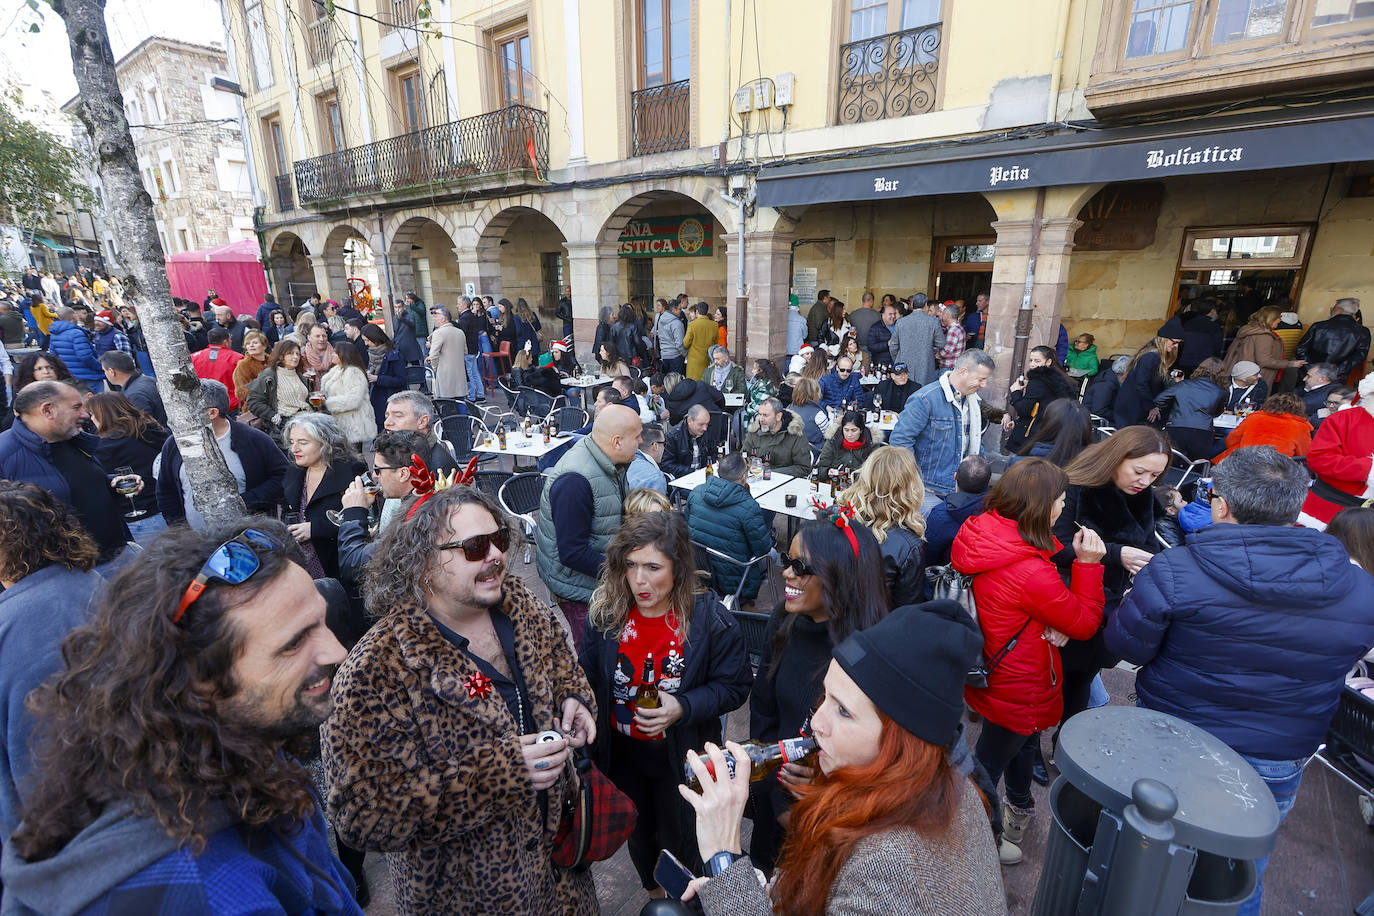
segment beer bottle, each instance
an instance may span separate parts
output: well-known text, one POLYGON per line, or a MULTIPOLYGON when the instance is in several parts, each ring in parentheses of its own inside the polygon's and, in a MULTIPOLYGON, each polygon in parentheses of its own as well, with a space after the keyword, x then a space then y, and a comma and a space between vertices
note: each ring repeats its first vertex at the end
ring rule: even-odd
POLYGON ((498 426, 497 437, 498 438, 499 450, 506 450, 507 446, 507 438, 505 426, 503 424, 498 426))
POLYGON ((712 464, 708 463, 704 466, 704 471, 705 477, 709 478, 714 476, 714 472, 712 464))
POLYGON ((762 480, 771 480, 771 461, 766 455, 762 461, 762 480))
MULTIPOLYGON (((748 757, 750 782, 757 782, 789 762, 800 763, 812 757, 818 749, 818 743, 814 737, 799 736, 772 743, 766 743, 752 739, 741 743, 748 757)), ((700 782, 689 764, 684 767, 686 783, 693 791, 701 792, 700 782)), ((723 752, 732 778, 738 765, 732 753, 727 750, 723 752)), ((709 773, 714 776, 714 764, 702 753, 702 759, 709 773)))
POLYGON ((810 489, 812 493, 819 493, 820 480, 818 468, 813 467, 809 475, 810 489))
POLYGON ((542 425, 541 429, 542 433, 542 439, 544 444, 549 444, 551 439, 549 422, 545 421, 542 425))
POLYGON ((654 682, 654 662, 652 654, 648 654, 645 660, 641 685, 637 688, 634 705, 638 708, 649 709, 656 709, 662 706, 659 691, 654 682))

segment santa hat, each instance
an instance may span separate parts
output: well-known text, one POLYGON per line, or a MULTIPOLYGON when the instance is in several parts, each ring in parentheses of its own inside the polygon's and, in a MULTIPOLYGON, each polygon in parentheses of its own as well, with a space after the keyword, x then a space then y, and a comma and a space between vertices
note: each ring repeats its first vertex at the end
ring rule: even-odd
POLYGON ((809 344, 803 344, 798 351, 798 355, 805 357, 810 357, 814 351, 814 347, 809 344))
POLYGON ((113 313, 108 310, 103 310, 95 314, 95 320, 104 322, 109 325, 113 326, 114 322, 113 313))
POLYGON ((563 353, 567 352, 569 348, 567 343, 562 340, 555 340, 551 346, 551 350, 555 352, 559 352, 563 353))
POLYGON ((211 303, 212 307, 227 307, 227 301, 221 298, 216 298, 211 303))

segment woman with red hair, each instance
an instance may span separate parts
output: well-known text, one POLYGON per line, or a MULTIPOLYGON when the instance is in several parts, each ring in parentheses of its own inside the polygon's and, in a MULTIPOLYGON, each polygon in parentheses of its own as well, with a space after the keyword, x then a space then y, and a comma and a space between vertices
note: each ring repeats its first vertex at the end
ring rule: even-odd
MULTIPOLYGON (((730 771, 721 749, 708 742, 705 755, 689 752, 687 761, 701 783, 701 795, 681 786, 679 790, 696 811, 698 846, 710 880, 694 882, 686 896, 700 895, 705 914, 790 914, 872 912, 878 907, 895 914, 1006 913, 1006 903, 986 803, 969 776, 971 761, 954 762, 950 754, 960 738, 963 682, 982 642, 976 626, 956 603, 938 601, 898 609, 875 625, 852 634, 836 648, 824 680, 825 698, 812 719, 821 774, 800 789, 771 891, 757 879, 749 858, 741 855, 740 822, 748 795, 748 768, 730 771)), ((746 753, 740 745, 727 741, 726 750, 739 760, 746 753)))

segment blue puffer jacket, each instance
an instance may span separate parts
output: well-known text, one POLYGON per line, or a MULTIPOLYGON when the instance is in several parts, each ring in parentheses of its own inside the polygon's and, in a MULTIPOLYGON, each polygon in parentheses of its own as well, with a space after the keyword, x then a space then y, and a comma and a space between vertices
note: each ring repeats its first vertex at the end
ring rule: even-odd
MULTIPOLYGON (((766 554, 773 546, 770 528, 759 505, 746 486, 713 475, 692 491, 685 510, 692 540, 739 560, 743 561, 766 554)), ((723 597, 733 594, 740 581, 740 567, 712 559, 711 568, 714 588, 723 597)), ((761 582, 761 574, 757 567, 750 570, 741 594, 742 600, 750 600, 757 596, 761 582)))
POLYGON ((1374 577, 1349 562, 1345 549, 1335 538, 1308 528, 1221 524, 1191 535, 1185 546, 1169 549, 1152 559, 1134 579, 1134 586, 1104 630, 1108 649, 1142 667, 1135 682, 1140 705, 1180 717, 1208 731, 1242 754, 1267 760, 1292 760, 1306 757, 1316 750, 1338 705, 1344 675, 1374 642, 1374 577))
POLYGON ((84 381, 104 383, 105 377, 90 336, 84 329, 68 321, 54 320, 49 329, 50 338, 49 350, 61 358, 76 378, 84 381))
MULTIPOLYGON (((0 434, 0 478, 33 483, 48 491, 59 500, 71 505, 71 487, 50 459, 51 447, 49 443, 32 431, 21 420, 16 419, 10 429, 0 434)), ((83 431, 70 441, 89 455, 94 456, 100 440, 93 434, 83 431)))

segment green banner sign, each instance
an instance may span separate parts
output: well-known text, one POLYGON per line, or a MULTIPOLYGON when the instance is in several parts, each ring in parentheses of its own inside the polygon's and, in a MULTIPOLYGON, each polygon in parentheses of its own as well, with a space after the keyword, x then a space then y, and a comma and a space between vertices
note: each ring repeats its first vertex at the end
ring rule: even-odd
POLYGON ((619 254, 621 258, 711 256, 713 252, 712 218, 708 213, 694 216, 652 217, 633 220, 624 227, 619 239, 619 254))

